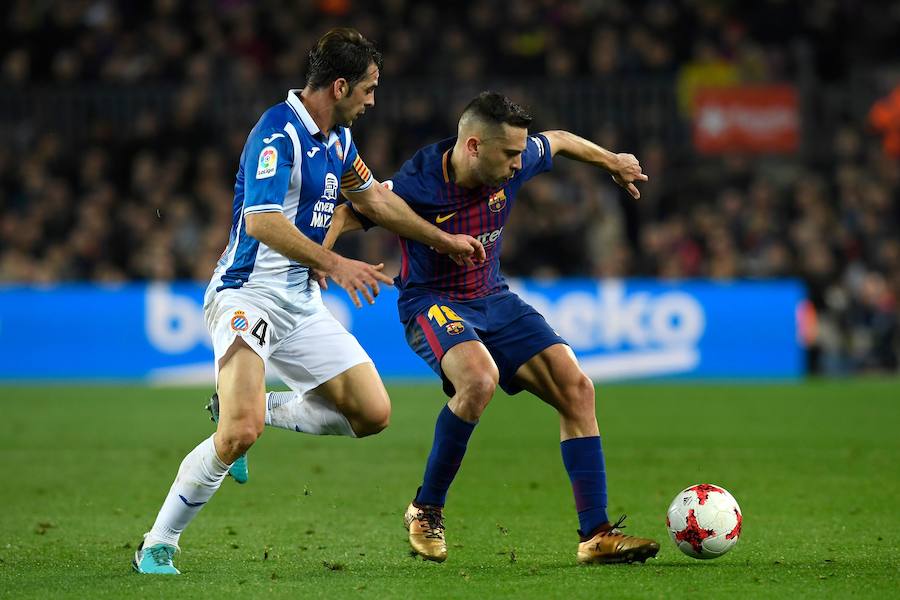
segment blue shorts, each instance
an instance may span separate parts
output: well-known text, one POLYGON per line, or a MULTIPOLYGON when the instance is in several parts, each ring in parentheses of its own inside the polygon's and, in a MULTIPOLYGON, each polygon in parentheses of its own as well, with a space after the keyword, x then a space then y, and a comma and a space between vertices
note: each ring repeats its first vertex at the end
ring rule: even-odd
POLYGON ((512 292, 506 290, 480 299, 463 301, 451 300, 435 295, 426 295, 407 305, 410 318, 404 322, 407 343, 442 378, 444 391, 449 397, 455 393, 454 388, 441 369, 440 362, 449 349, 462 342, 473 340, 483 343, 499 369, 499 386, 510 395, 520 392, 522 388, 513 382, 514 375, 522 365, 549 346, 566 343, 549 325, 542 315, 512 292))

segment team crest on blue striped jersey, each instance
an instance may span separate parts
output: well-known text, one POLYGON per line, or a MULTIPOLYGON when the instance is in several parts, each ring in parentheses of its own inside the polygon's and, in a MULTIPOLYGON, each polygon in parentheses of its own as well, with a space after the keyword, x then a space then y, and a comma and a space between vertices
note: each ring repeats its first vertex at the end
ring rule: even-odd
POLYGON ((507 201, 506 193, 504 189, 501 189, 490 196, 488 200, 488 205, 489 209, 493 212, 501 212, 506 205, 507 201))
POLYGON ((236 331, 242 332, 248 330, 249 324, 248 320, 244 311, 237 310, 239 311, 235 311, 234 315, 231 320, 231 328, 236 331))
POLYGON ((325 176, 322 199, 333 203, 337 198, 338 186, 338 179, 334 174, 329 172, 325 176))
POLYGON ((339 139, 334 142, 334 144, 335 150, 337 154, 339 160, 342 161, 344 160, 344 154, 342 145, 339 139))
POLYGON ((451 322, 446 326, 446 330, 449 335, 457 335, 461 333, 464 329, 464 325, 460 322, 451 322))

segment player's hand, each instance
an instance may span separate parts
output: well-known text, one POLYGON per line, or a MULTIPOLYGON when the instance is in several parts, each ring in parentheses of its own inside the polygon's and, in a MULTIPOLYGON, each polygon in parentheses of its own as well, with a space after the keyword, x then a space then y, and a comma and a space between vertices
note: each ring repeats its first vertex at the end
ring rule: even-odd
POLYGON ((464 266, 474 266, 475 264, 484 262, 486 258, 485 250, 482 243, 473 237, 465 234, 453 234, 448 235, 446 243, 440 248, 435 248, 440 252, 448 255, 457 265, 464 266))
POLYGON ((639 161, 634 155, 626 153, 620 153, 616 155, 616 160, 610 171, 612 178, 617 185, 626 189, 633 198, 640 199, 640 193, 634 182, 639 181, 648 181, 648 176, 643 173, 639 161))
MULTIPOLYGON (((357 229, 362 229, 362 223, 355 217, 347 202, 337 206, 334 211, 331 223, 322 244, 324 248, 331 250, 339 237, 344 231, 351 231, 357 229)), ((310 269, 310 278, 317 282, 322 290, 328 290, 327 278, 327 274, 323 271, 315 269, 310 269)))
POLYGON ((392 279, 383 273, 384 264, 373 265, 360 261, 339 257, 337 264, 329 274, 336 283, 346 290, 356 308, 361 308, 362 304, 358 294, 362 294, 363 298, 371 305, 379 294, 379 281, 388 285, 393 285, 392 279))
POLYGON ((327 277, 325 272, 313 268, 309 268, 309 278, 317 282, 319 286, 322 290, 328 290, 327 277))

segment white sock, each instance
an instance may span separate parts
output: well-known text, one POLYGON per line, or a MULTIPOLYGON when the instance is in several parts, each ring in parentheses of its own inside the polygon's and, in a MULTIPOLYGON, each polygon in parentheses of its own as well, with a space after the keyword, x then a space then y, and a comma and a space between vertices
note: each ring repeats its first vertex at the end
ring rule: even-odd
POLYGON ((266 425, 314 435, 338 435, 356 437, 348 420, 335 406, 332 402, 312 392, 307 392, 301 395, 291 391, 285 392, 271 392, 267 394, 267 404, 265 420, 266 425))
POLYGON ((186 527, 220 486, 230 466, 221 461, 216 452, 212 435, 196 447, 185 457, 180 466, 175 480, 170 489, 151 531, 145 536, 145 547, 160 543, 166 543, 177 547, 180 535, 186 527))

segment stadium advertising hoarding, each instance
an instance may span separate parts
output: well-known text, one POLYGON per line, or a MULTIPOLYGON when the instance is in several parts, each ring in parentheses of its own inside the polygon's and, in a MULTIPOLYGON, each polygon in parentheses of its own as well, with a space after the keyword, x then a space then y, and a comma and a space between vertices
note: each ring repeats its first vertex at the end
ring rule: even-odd
POLYGON ((699 90, 694 98, 693 133, 695 147, 702 153, 711 154, 730 152, 776 153, 792 153, 798 149, 800 133, 800 119, 797 93, 793 87, 786 85, 773 86, 738 86, 707 88, 699 90))
MULTIPOLYGON (((567 280, 554 282, 513 281, 510 286, 545 315, 552 326, 569 342, 588 374, 595 380, 650 378, 793 378, 803 375, 804 361, 797 334, 797 309, 805 294, 801 285, 794 281, 717 283, 709 282, 664 283, 651 280, 567 280)), ((112 286, 65 285, 45 288, 7 286, 0 291, 0 376, 1 380, 137 379, 163 383, 211 382, 213 374, 211 345, 202 314, 203 286, 185 283, 112 286)), ((386 378, 430 377, 430 369, 406 346, 396 310, 396 290, 384 290, 375 305, 355 310, 342 290, 334 289, 324 296, 331 311, 356 335, 386 378)))

